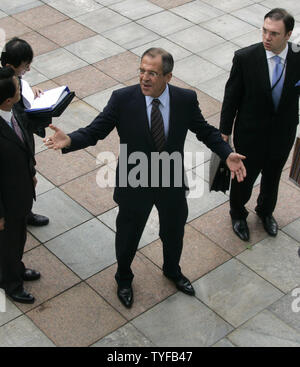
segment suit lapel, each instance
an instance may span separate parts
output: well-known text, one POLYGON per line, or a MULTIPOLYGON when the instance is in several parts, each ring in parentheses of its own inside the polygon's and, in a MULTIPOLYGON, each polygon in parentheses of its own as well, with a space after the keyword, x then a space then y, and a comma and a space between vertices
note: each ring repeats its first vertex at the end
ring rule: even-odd
POLYGON ((283 85, 281 98, 279 103, 278 110, 280 109, 282 105, 284 105, 285 101, 288 97, 289 90, 290 92, 294 86, 292 85, 293 81, 293 74, 297 67, 300 67, 296 65, 296 59, 295 55, 291 49, 291 45, 289 43, 289 47, 287 55, 286 64, 286 73, 284 83, 283 85))
MULTIPOLYGON (((3 136, 7 138, 9 140, 15 143, 21 147, 22 149, 27 150, 25 144, 24 144, 13 130, 1 116, 0 119, 1 121, 0 125, 1 131, 3 136)), ((24 133, 22 126, 21 128, 22 132, 24 133)))
POLYGON ((274 105, 273 103, 271 86, 269 72, 268 63, 265 50, 262 42, 259 46, 259 51, 257 57, 257 64, 255 65, 259 66, 256 69, 259 77, 257 79, 261 81, 262 87, 265 92, 266 93, 268 102, 272 109, 274 109, 274 105))

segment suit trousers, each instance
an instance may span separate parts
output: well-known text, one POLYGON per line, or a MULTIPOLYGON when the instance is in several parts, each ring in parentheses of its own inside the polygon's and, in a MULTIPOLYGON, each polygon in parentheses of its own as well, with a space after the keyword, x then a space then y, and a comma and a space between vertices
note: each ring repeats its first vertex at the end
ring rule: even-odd
POLYGON ((26 239, 26 217, 17 218, 5 217, 5 229, 0 232, 0 288, 3 288, 8 295, 15 291, 20 290, 23 286, 23 276, 25 271, 25 267, 22 260, 26 239))
POLYGON ((131 265, 137 250, 138 245, 153 205, 157 208, 159 216, 160 228, 159 235, 163 245, 163 273, 170 278, 177 279, 181 277, 181 270, 179 264, 183 246, 184 228, 188 214, 188 205, 183 191, 178 195, 165 189, 152 189, 152 200, 145 200, 145 203, 141 202, 138 207, 132 203, 119 203, 119 211, 116 222, 116 239, 115 244, 118 267, 115 278, 119 286, 126 287, 130 286, 134 276, 131 269, 131 265))
POLYGON ((281 156, 269 156, 262 162, 256 157, 247 156, 244 162, 245 167, 247 171, 247 175, 243 182, 238 183, 236 179, 232 180, 230 194, 230 214, 232 219, 246 219, 248 215, 248 211, 245 207, 251 196, 254 184, 260 173, 261 173, 260 191, 257 200, 256 212, 263 217, 272 214, 276 206, 280 179, 283 167, 286 162, 288 157, 288 153, 281 156))

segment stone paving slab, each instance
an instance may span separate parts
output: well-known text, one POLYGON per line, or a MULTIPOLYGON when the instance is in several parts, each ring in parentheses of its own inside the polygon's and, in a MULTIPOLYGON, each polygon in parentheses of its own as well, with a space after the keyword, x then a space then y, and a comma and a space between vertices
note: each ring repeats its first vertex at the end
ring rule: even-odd
MULTIPOLYGON (((198 346, 232 347, 237 346, 299 346, 299 312, 293 312, 299 307, 300 281, 298 249, 300 245, 299 225, 300 191, 288 178, 292 157, 291 153, 282 173, 278 202, 274 215, 281 227, 276 239, 267 235, 254 211, 259 186, 255 187, 252 197, 247 206, 250 212, 248 219, 251 239, 249 243, 242 242, 233 234, 229 215, 228 194, 208 192, 208 174, 210 151, 191 134, 187 136, 185 151, 204 152, 204 160, 198 164, 192 156, 185 163, 190 184, 194 186, 198 175, 204 194, 195 200, 188 196, 189 216, 185 231, 184 246, 181 265, 184 273, 192 280, 196 290, 196 297, 189 297, 180 293, 162 273, 162 252, 157 211, 153 209, 140 242, 138 253, 133 264, 135 276, 133 283, 135 302, 131 310, 124 309, 117 298, 115 281, 116 261, 114 251, 115 222, 118 208, 112 198, 112 188, 100 189, 95 182, 101 168, 114 175, 119 142, 118 134, 115 130, 106 139, 77 153, 63 156, 47 150, 40 137, 35 137, 38 176, 37 197, 33 211, 50 217, 49 226, 39 228, 29 227, 24 257, 25 264, 41 271, 42 277, 38 282, 26 282, 25 287, 37 297, 34 305, 21 305, 7 300, 7 313, 0 313, 0 346, 198 346), (109 150, 114 154, 108 159, 98 154, 109 150)), ((268 0, 262 1, 242 0, 0 0, 0 26, 5 32, 6 40, 16 36, 23 38, 33 46, 35 56, 30 72, 25 75, 25 80, 44 89, 67 84, 77 95, 61 117, 54 119, 53 123, 68 133, 90 123, 104 107, 113 91, 124 86, 138 84, 139 57, 148 47, 163 47, 173 54, 175 62, 172 84, 196 91, 203 115, 215 126, 219 126, 221 104, 234 52, 238 49, 260 41, 264 13, 274 7, 287 7, 300 23, 300 6, 298 0, 268 0)), ((47 127, 47 137, 53 132, 47 127)))

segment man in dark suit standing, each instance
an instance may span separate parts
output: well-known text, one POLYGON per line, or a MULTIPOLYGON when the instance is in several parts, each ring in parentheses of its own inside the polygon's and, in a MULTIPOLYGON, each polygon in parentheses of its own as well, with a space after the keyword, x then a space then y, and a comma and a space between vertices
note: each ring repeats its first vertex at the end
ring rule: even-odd
POLYGON ((221 115, 220 130, 226 142, 234 125, 233 142, 236 150, 247 157, 245 161, 247 176, 243 182, 238 184, 236 180, 232 182, 230 194, 230 213, 232 220, 233 229, 237 236, 245 241, 249 240, 249 231, 246 219, 248 214, 245 205, 250 199, 255 180, 261 172, 260 192, 257 201, 256 211, 269 235, 276 236, 278 229, 278 225, 272 214, 276 205, 280 178, 282 170, 287 159, 295 138, 298 119, 299 87, 295 86, 300 79, 300 53, 293 50, 293 45, 288 42, 294 26, 294 19, 285 9, 275 8, 265 15, 262 31, 263 42, 238 50, 235 54, 229 79, 226 85, 221 115))
POLYGON ((31 269, 26 269, 22 261, 23 252, 26 240, 26 218, 31 209, 33 200, 35 197, 35 185, 36 183, 34 166, 35 162, 33 153, 30 147, 29 139, 26 132, 13 115, 11 111, 14 104, 18 102, 20 98, 20 91, 19 80, 15 75, 13 69, 7 67, 0 70, 0 169, 1 173, 0 178, 0 288, 4 289, 7 295, 15 301, 23 303, 34 303, 34 297, 23 288, 23 281, 28 281, 40 279, 40 273, 31 269))
POLYGON ((228 144, 224 142, 219 131, 205 121, 199 108, 196 93, 190 90, 178 88, 168 84, 172 76, 173 56, 161 48, 151 48, 143 54, 139 70, 140 84, 128 87, 115 91, 104 109, 90 125, 67 135, 57 128, 50 125, 55 131, 55 135, 43 140, 49 148, 59 149, 66 148, 64 152, 74 151, 97 143, 98 139, 103 139, 116 127, 122 144, 116 174, 116 186, 113 199, 119 204, 119 211, 116 223, 116 253, 118 268, 115 277, 118 284, 118 298, 127 307, 131 307, 133 300, 131 264, 135 255, 140 238, 153 205, 157 206, 160 222, 160 235, 163 245, 163 274, 173 281, 178 289, 187 294, 194 295, 194 290, 190 282, 181 272, 179 264, 183 242, 184 228, 188 213, 186 197, 186 188, 184 180, 183 155, 184 143, 188 129, 194 132, 200 140, 217 153, 226 161, 234 176, 236 175, 239 181, 243 180, 245 173, 241 155, 234 153, 228 144), (164 162, 157 160, 152 164, 155 157, 175 155, 179 158, 167 174, 163 167, 164 162), (138 170, 140 163, 142 166, 143 156, 147 158, 148 165, 138 170), (163 181, 167 178, 168 182, 165 186, 163 181), (140 157, 141 162, 136 164, 140 157))

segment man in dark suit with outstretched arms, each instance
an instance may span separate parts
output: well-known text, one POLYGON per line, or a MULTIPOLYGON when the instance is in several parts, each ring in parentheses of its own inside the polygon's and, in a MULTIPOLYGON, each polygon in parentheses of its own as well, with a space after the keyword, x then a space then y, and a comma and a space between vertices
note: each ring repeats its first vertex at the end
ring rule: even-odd
POLYGON ((67 135, 53 125, 56 134, 44 140, 49 148, 60 149, 65 148, 64 153, 95 145, 99 139, 104 139, 115 127, 119 134, 121 146, 116 176, 116 186, 113 199, 119 204, 119 211, 116 222, 116 254, 118 266, 115 278, 118 284, 118 297, 126 307, 131 307, 133 300, 131 264, 135 255, 140 238, 153 205, 157 206, 160 222, 160 235, 163 245, 163 274, 173 281, 178 289, 190 295, 194 295, 194 290, 190 282, 181 272, 179 264, 183 242, 184 228, 188 213, 186 197, 186 186, 184 180, 183 155, 185 138, 188 130, 194 132, 199 140, 203 141, 208 147, 217 152, 230 168, 233 176, 237 176, 239 181, 243 180, 245 173, 241 155, 234 153, 228 144, 223 140, 219 131, 204 120, 199 108, 196 93, 190 90, 179 88, 168 84, 172 76, 173 57, 163 49, 151 48, 143 54, 139 70, 140 84, 128 87, 115 91, 104 109, 90 125, 67 135), (158 155, 167 157, 175 153, 180 159, 170 169, 169 174, 160 166, 158 172, 154 170, 151 159, 158 155), (147 159, 147 183, 140 178, 146 171, 141 169, 140 176, 135 178, 141 183, 132 182, 132 172, 138 168, 137 160, 133 163, 133 155, 147 159), (164 185, 164 174, 168 176, 168 184, 164 185))
POLYGON ((260 192, 257 201, 256 211, 269 235, 276 236, 278 229, 278 225, 272 214, 276 205, 280 178, 282 170, 287 159, 295 138, 298 119, 300 86, 296 86, 300 79, 300 54, 293 45, 288 42, 294 26, 294 19, 285 9, 275 8, 265 15, 262 31, 263 42, 236 51, 229 79, 226 85, 221 115, 220 130, 226 142, 234 127, 233 138, 235 149, 247 157, 244 162, 247 172, 247 177, 241 184, 233 179, 230 194, 230 211, 233 229, 237 236, 245 241, 249 241, 249 231, 246 219, 248 214, 245 205, 250 198, 255 181, 261 172, 260 192))

